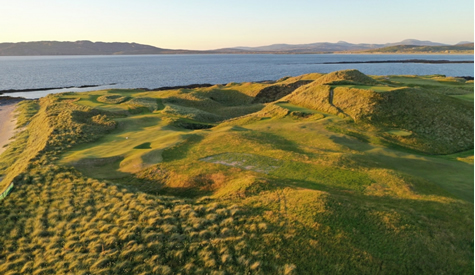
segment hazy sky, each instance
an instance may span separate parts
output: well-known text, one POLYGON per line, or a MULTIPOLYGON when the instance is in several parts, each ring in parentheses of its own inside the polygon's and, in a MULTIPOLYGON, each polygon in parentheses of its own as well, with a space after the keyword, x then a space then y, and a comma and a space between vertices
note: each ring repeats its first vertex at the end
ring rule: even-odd
POLYGON ((290 1, 272 0, 170 0, 166 1, 154 0, 2 0, 0 12, 0 42, 40 41, 44 40, 65 41, 86 40, 112 42, 134 42, 174 49, 212 49, 236 46, 260 46, 278 43, 297 44, 305 43, 346 41, 352 43, 378 43, 397 42, 408 38, 453 44, 463 41, 474 41, 474 0, 400 0, 396 1, 370 0, 294 0, 290 1))

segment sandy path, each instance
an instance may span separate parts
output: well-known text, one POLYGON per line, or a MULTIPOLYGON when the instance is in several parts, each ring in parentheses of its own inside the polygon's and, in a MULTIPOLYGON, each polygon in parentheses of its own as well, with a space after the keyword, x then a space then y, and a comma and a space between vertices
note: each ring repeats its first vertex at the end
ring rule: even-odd
POLYGON ((10 139, 15 133, 16 120, 14 117, 14 111, 18 102, 6 102, 4 103, 0 102, 0 154, 4 152, 6 148, 5 149, 4 145, 8 144, 10 139))

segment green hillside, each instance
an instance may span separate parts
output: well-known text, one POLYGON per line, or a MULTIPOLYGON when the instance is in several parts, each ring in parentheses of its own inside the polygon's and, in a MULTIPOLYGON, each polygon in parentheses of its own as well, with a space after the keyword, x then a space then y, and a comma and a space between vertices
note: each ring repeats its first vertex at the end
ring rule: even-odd
POLYGON ((260 83, 233 83, 203 88, 159 91, 117 90, 54 94, 36 101, 23 101, 19 107, 19 123, 25 126, 0 157, 1 190, 13 182, 13 190, 0 204, 0 274, 408 274, 464 274, 473 273, 473 82, 442 76, 367 76, 353 69, 326 74, 311 74, 260 83))

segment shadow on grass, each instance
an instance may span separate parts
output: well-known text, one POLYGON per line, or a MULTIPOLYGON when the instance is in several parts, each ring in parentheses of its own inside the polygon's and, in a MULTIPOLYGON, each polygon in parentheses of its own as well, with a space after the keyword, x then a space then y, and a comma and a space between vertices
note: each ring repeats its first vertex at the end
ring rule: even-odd
POLYGON ((204 137, 202 135, 194 134, 189 134, 182 137, 186 139, 184 141, 168 149, 164 150, 162 154, 163 160, 165 162, 173 161, 183 159, 187 157, 187 155, 191 148, 203 140, 204 137))
POLYGON ((301 154, 309 154, 300 148, 298 143, 287 139, 281 136, 267 132, 248 131, 242 133, 243 137, 261 144, 270 144, 277 149, 285 151, 290 151, 295 152, 301 154))
MULTIPOLYGON (((351 149, 364 153, 364 155, 353 155, 353 159, 363 167, 368 168, 383 168, 401 172, 416 178, 415 181, 422 181, 417 179, 423 179, 440 187, 452 195, 456 197, 473 203, 474 199, 473 188, 473 183, 474 179, 473 172, 473 165, 467 164, 453 160, 452 161, 418 152, 407 148, 385 148, 383 153, 368 151, 378 148, 365 142, 360 138, 353 139, 346 136, 333 136, 329 139, 338 144, 343 145, 351 149), (393 154, 397 156, 388 155, 393 154)), ((420 184, 426 187, 415 190, 420 194, 425 195, 449 195, 443 194, 436 188, 431 188, 429 183, 420 184)))
POLYGON ((229 89, 223 90, 218 89, 205 92, 197 92, 197 94, 203 97, 206 97, 222 105, 230 107, 231 106, 239 106, 245 104, 249 104, 255 98, 250 96, 236 90, 227 90, 229 89))
POLYGON ((474 183, 473 165, 464 163, 459 161, 439 159, 431 157, 412 158, 396 157, 380 154, 369 154, 362 156, 355 156, 357 162, 361 161, 365 166, 373 168, 383 168, 401 172, 415 178, 415 181, 420 183, 415 186, 416 192, 425 195, 445 195, 434 188, 430 188, 430 184, 435 184, 443 189, 452 195, 456 197, 473 203, 474 199, 474 183), (425 179, 428 183, 421 182, 425 179))
POLYGON ((130 175, 130 174, 119 171, 120 165, 124 158, 123 156, 113 156, 115 157, 95 158, 84 158, 72 164, 77 170, 81 172, 85 175, 92 178, 101 179, 113 179, 126 177, 130 175))
POLYGON ((369 139, 362 135, 357 136, 351 135, 355 138, 349 138, 346 136, 340 136, 332 135, 328 138, 331 140, 335 143, 345 146, 353 150, 360 151, 368 151, 375 148, 370 144, 369 143, 369 139))
POLYGON ((161 120, 158 116, 147 116, 145 117, 128 117, 118 121, 118 125, 114 133, 127 133, 132 132, 143 131, 146 127, 150 127, 158 125, 161 120))
POLYGON ((151 149, 152 147, 151 148, 151 144, 150 142, 147 142, 143 143, 132 148, 135 149, 151 149))

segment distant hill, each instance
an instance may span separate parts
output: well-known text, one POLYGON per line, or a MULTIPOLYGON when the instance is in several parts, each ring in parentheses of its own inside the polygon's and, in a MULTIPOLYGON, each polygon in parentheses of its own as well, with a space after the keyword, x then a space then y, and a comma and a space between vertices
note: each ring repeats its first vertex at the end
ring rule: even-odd
MULTIPOLYGON (((343 41, 332 43, 326 42, 306 44, 278 44, 256 47, 234 47, 203 51, 178 49, 178 50, 160 48, 153 46, 135 43, 111 42, 112 43, 101 42, 81 41, 69 42, 47 41, 8 43, 0 43, 0 56, 30 56, 53 55, 127 55, 150 54, 260 54, 264 53, 281 54, 333 53, 340 52, 354 52, 358 51, 379 52, 395 53, 416 47, 426 47, 421 51, 432 51, 427 47, 450 47, 446 49, 438 48, 437 51, 453 51, 452 46, 429 41, 423 41, 412 39, 408 39, 397 43, 375 44, 370 44, 364 43, 358 44, 354 44, 343 41)), ((471 46, 464 44, 458 44, 455 46, 461 48, 471 46)), ((471 50, 473 51, 473 41, 471 50)))
POLYGON ((266 46, 254 47, 238 47, 223 49, 218 49, 217 51, 225 50, 230 51, 230 50, 252 52, 275 52, 298 53, 312 53, 350 51, 366 50, 398 45, 407 45, 430 46, 444 46, 445 44, 428 41, 423 41, 412 39, 407 39, 397 43, 375 44, 367 44, 369 43, 354 44, 343 41, 340 41, 336 43, 323 42, 319 43, 303 44, 275 44, 266 46))
POLYGON ((473 44, 475 42, 465 41, 461 41, 455 45, 469 44, 473 44))
POLYGON ((402 45, 408 45, 427 46, 447 46, 447 44, 440 43, 428 41, 423 41, 415 39, 405 39, 405 40, 395 43, 388 43, 384 45, 385 47, 389 46, 402 45))
POLYGON ((0 56, 25 56, 48 55, 124 55, 147 54, 167 54, 190 53, 199 53, 199 51, 173 50, 160 48, 152 46, 134 43, 124 43, 114 42, 110 43, 102 42, 80 41, 72 42, 43 41, 37 42, 4 43, 0 43, 0 56))
POLYGON ((459 44, 451 46, 429 46, 407 45, 399 45, 363 51, 362 53, 474 53, 474 42, 470 43, 464 44, 459 44))

